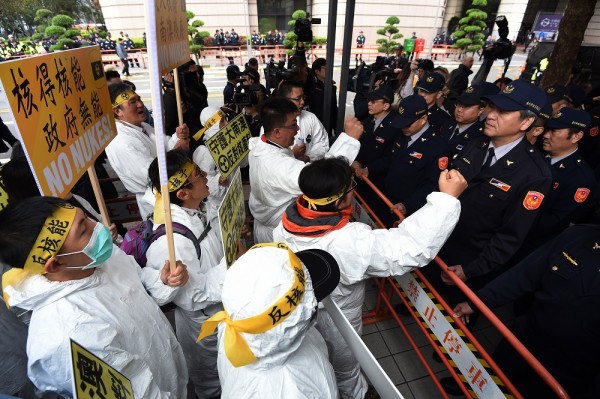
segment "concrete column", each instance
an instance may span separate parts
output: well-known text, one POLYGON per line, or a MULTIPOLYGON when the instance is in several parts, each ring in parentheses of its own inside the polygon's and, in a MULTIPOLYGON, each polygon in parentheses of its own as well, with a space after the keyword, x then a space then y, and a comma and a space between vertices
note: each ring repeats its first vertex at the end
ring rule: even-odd
MULTIPOLYGON (((441 26, 441 30, 443 31, 447 29, 450 19, 456 16, 461 17, 460 13, 464 4, 465 0, 446 0, 446 7, 443 20, 441 26)), ((448 36, 451 32, 447 32, 448 36)))

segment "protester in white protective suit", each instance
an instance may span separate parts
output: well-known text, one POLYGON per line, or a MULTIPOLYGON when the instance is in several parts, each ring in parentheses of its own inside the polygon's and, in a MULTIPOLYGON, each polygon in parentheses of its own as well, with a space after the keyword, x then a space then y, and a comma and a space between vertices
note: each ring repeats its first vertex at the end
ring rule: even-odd
POLYGON ((178 262, 174 272, 170 272, 168 260, 161 270, 143 269, 129 256, 113 245, 107 228, 85 216, 84 212, 59 199, 46 197, 32 197, 10 205, 0 213, 0 262, 14 266, 1 277, 6 304, 33 311, 30 321, 27 348, 29 377, 39 390, 56 392, 65 397, 73 397, 70 345, 72 339, 130 379, 135 398, 186 398, 187 371, 182 351, 170 326, 158 306, 171 300, 188 278, 185 265, 178 262))
MULTIPOLYGON (((249 207, 254 219, 254 242, 272 242, 272 230, 277 226, 285 210, 301 193, 298 183, 298 177, 301 171, 306 165, 303 161, 296 159, 289 147, 293 144, 295 135, 298 130, 298 125, 296 119, 297 107, 291 101, 279 98, 267 100, 261 113, 265 134, 259 138, 252 138, 249 143, 250 153, 248 157, 250 168, 250 181, 251 191, 249 201, 249 207)), ((364 130, 362 125, 355 117, 348 117, 345 124, 345 132, 340 135, 325 156, 345 156, 351 163, 358 153, 360 146, 359 139, 364 130)))
MULTIPOLYGON (((192 156, 193 162, 199 166, 202 171, 206 172, 210 194, 206 201, 208 209, 216 213, 227 191, 228 185, 227 180, 222 178, 220 173, 209 150, 204 143, 196 148, 192 156)), ((209 106, 202 110, 200 117, 200 121, 206 129, 201 137, 205 142, 211 138, 222 128, 228 123, 223 112, 218 107, 209 106), (211 126, 206 128, 207 122, 211 126)))
MULTIPOLYGON (((441 192, 430 193, 425 206, 403 221, 397 228, 372 230, 370 226, 357 222, 350 222, 353 193, 356 185, 352 177, 352 171, 345 159, 324 159, 310 164, 300 172, 299 185, 304 194, 288 207, 281 222, 274 231, 274 239, 286 243, 294 250, 317 248, 330 252, 340 266, 340 284, 333 293, 332 297, 358 333, 362 333, 361 307, 364 301, 365 283, 367 278, 400 275, 428 264, 436 255, 457 223, 460 212, 460 203, 456 198, 467 186, 463 177, 455 171, 441 173, 439 181, 441 192)), ((319 312, 317 327, 326 339, 342 397, 349 398, 364 398, 366 391, 366 383, 360 375, 359 367, 325 310, 319 312)))
MULTIPOLYGON (((188 228, 200 245, 201 253, 197 252, 194 242, 184 235, 177 233, 173 236, 176 259, 186 264, 189 275, 189 282, 179 290, 172 302, 176 305, 175 314, 176 335, 182 347, 188 368, 188 374, 195 388, 196 395, 199 399, 218 397, 221 391, 217 368, 217 336, 214 334, 197 344, 196 339, 205 319, 222 310, 221 299, 221 291, 226 269, 225 262, 219 263, 225 257, 220 237, 217 233, 220 229, 216 215, 208 215, 202 210, 204 201, 209 193, 206 176, 188 157, 184 150, 172 150, 166 153, 167 172, 169 176, 170 203, 172 221, 188 228)), ((168 258, 168 250, 167 237, 164 235, 153 241, 146 252, 147 260, 146 267, 159 270, 163 267, 161 259, 168 258)), ((157 159, 149 167, 149 178, 155 192, 160 192, 160 179, 157 159)), ((154 215, 154 230, 158 229, 164 222, 162 207, 162 199, 157 198, 154 215)))
MULTIPOLYGON (((144 104, 139 96, 127 85, 123 83, 117 83, 109 86, 112 109, 116 119, 117 135, 106 148, 106 153, 111 166, 128 191, 136 195, 140 214, 144 219, 152 213, 154 204, 152 196, 145 195, 148 187, 147 176, 148 167, 157 155, 156 151, 155 134, 154 128, 146 123, 146 114, 144 110, 144 104)), ((165 150, 176 148, 189 149, 189 130, 186 125, 182 124, 171 137, 164 135, 165 150)))
POLYGON ((315 114, 304 109, 305 99, 303 87, 301 83, 293 81, 284 81, 279 87, 277 92, 279 97, 286 98, 293 102, 298 107, 297 118, 299 130, 295 136, 293 151, 296 158, 308 162, 322 159, 329 150, 329 138, 323 125, 315 114))
POLYGON ((295 254, 282 244, 270 243, 255 246, 237 260, 226 273, 222 295, 224 310, 205 322, 199 339, 211 334, 219 323, 219 352, 218 363, 223 399, 264 398, 285 399, 316 398, 323 399, 338 398, 338 393, 334 373, 327 357, 327 347, 320 334, 313 326, 317 310, 317 302, 328 296, 339 282, 339 269, 334 259, 326 251, 315 250, 305 251, 295 254))

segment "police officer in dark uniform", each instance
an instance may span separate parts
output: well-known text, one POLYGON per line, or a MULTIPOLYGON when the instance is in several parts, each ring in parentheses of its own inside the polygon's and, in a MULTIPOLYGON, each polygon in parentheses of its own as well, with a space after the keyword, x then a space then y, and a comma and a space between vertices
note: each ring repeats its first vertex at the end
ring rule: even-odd
POLYGON ((231 32, 229 37, 230 41, 230 45, 233 46, 239 46, 239 38, 238 34, 234 31, 234 27, 233 29, 232 27, 231 32))
POLYGON ((253 46, 258 46, 260 43, 260 37, 256 32, 255 30, 254 30, 251 35, 251 42, 253 46))
POLYGON ((401 130, 392 126, 392 122, 395 118, 397 114, 391 112, 391 105, 394 98, 394 94, 392 88, 386 84, 371 92, 367 93, 369 117, 362 121, 365 131, 360 139, 361 147, 352 168, 361 168, 368 167, 370 163, 374 161, 390 154, 394 143, 401 135, 401 130))
POLYGON ((107 50, 116 50, 116 41, 114 40, 112 40, 110 32, 108 32, 106 38, 106 42, 107 50))
POLYGON ((448 113, 437 106, 436 101, 443 96, 443 91, 445 83, 444 77, 440 74, 433 72, 431 72, 424 75, 422 79, 420 79, 415 89, 416 89, 417 93, 425 99, 428 107, 428 123, 433 129, 439 132, 444 124, 451 119, 448 113))
POLYGON ((580 149, 582 156, 593 169, 597 171, 596 174, 597 178, 600 178, 600 106, 596 106, 590 110, 591 118, 591 122, 589 132, 585 134, 581 142, 580 149))
MULTIPOLYGON (((479 290, 478 297, 491 309, 513 302, 525 295, 533 295, 533 300, 526 313, 515 320, 512 329, 517 337, 558 381, 572 398, 600 398, 600 342, 597 335, 600 327, 600 278, 600 225, 576 225, 569 228, 515 266, 479 290)), ((515 350, 510 344, 502 340, 492 356, 525 398, 548 398, 556 396, 515 350)), ((471 303, 461 303, 454 308, 455 317, 462 317, 465 321, 475 309, 471 303)))
POLYGON ((530 233, 521 251, 524 257, 542 244, 546 242, 568 227, 575 212, 584 205, 596 183, 593 171, 589 165, 582 159, 578 145, 589 126, 591 118, 587 111, 564 108, 546 122, 546 131, 543 136, 543 148, 548 155, 544 158, 550 165, 553 180, 552 187, 544 200, 540 213, 539 218, 530 233))
POLYGON ((366 40, 365 36, 363 35, 363 31, 360 31, 359 34, 356 39, 356 47, 359 48, 363 48, 366 40))
POLYGON ((474 138, 483 136, 483 124, 479 118, 483 111, 483 104, 481 98, 483 91, 483 87, 479 85, 469 87, 457 98, 454 116, 454 120, 447 121, 441 129, 440 134, 444 139, 449 147, 450 155, 453 156, 462 150, 466 143, 474 138))
MULTIPOLYGON (((541 153, 523 137, 535 119, 535 113, 546 103, 546 97, 542 90, 522 80, 511 82, 497 95, 493 95, 485 98, 491 105, 484 130, 485 136, 471 140, 453 160, 453 167, 463 174, 469 185, 460 198, 462 209, 458 223, 439 255, 449 266, 449 270, 469 285, 472 290, 477 290, 503 270, 522 244, 539 214, 539 210, 551 186, 551 172, 541 153)), ((461 301, 462 293, 451 288, 452 281, 433 264, 423 269, 431 281, 440 288, 447 288, 451 305, 461 301), (439 277, 446 285, 440 285, 439 277)))
MULTIPOLYGON (((133 41, 130 38, 128 34, 124 34, 124 39, 123 43, 126 49, 130 52, 129 50, 133 50, 135 49, 133 41)), ((134 65, 134 60, 137 68, 141 67, 140 66, 139 61, 137 57, 136 57, 129 59, 132 69, 134 65)))
MULTIPOLYGON (((399 105, 398 114, 392 122, 392 127, 401 130, 402 134, 398 137, 391 147, 390 154, 370 163, 371 167, 366 169, 367 175, 385 174, 383 181, 383 188, 386 195, 404 215, 410 215, 425 204, 427 195, 436 190, 440 172, 448 167, 447 150, 442 138, 428 123, 427 106, 424 97, 413 95, 402 100, 399 105)), ((374 205, 374 210, 388 228, 397 220, 386 206, 374 205)))

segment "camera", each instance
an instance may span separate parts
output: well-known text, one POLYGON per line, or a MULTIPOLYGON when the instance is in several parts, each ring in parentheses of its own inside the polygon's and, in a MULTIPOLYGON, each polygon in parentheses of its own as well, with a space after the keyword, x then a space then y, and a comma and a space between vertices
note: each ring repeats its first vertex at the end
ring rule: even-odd
POLYGON ((485 48, 482 53, 484 60, 479 70, 472 80, 471 84, 477 84, 485 81, 494 61, 498 59, 505 59, 505 67, 503 77, 506 72, 516 48, 508 38, 509 31, 507 18, 501 15, 496 18, 495 22, 498 26, 498 33, 500 38, 489 47, 485 48))
POLYGON ((279 83, 283 80, 294 80, 299 71, 297 67, 293 67, 288 69, 285 68, 285 61, 283 60, 276 63, 272 58, 265 68, 265 75, 266 87, 269 92, 274 89, 278 87, 279 83))
POLYGON ((313 38, 312 28, 312 24, 321 24, 321 18, 309 18, 310 13, 307 13, 307 18, 299 19, 296 20, 295 25, 294 32, 297 36, 297 41, 302 42, 312 42, 313 38))
POLYGON ((236 86, 234 96, 234 105, 243 107, 250 105, 255 105, 258 101, 255 92, 260 91, 260 84, 244 85, 243 83, 239 83, 236 86))

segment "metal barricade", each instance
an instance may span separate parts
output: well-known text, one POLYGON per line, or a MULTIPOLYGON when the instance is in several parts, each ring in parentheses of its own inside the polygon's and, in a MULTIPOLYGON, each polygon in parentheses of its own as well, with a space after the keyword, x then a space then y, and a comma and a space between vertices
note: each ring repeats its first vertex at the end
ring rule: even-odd
MULTIPOLYGON (((392 318, 397 322, 437 387, 444 398, 449 398, 399 316, 395 311, 392 302, 392 295, 398 296, 406 306, 419 327, 431 344, 466 397, 499 397, 522 398, 522 396, 478 341, 460 319, 452 318, 453 311, 418 269, 404 276, 375 279, 378 287, 377 301, 373 310, 363 314, 363 324, 367 325, 392 318)), ((483 302, 468 287, 465 283, 448 270, 446 263, 436 255, 434 261, 452 280, 467 297, 526 361, 559 398, 570 398, 559 383, 483 302)), ((358 200, 364 204, 358 213, 353 208, 353 213, 360 222, 370 218, 372 224, 383 225, 361 197, 357 194, 358 200)), ((362 177, 366 183, 384 202, 391 210, 393 205, 377 187, 367 177, 362 177)), ((394 212, 401 221, 405 217, 394 208, 394 212)), ((360 206, 357 201, 353 207, 360 206)))

